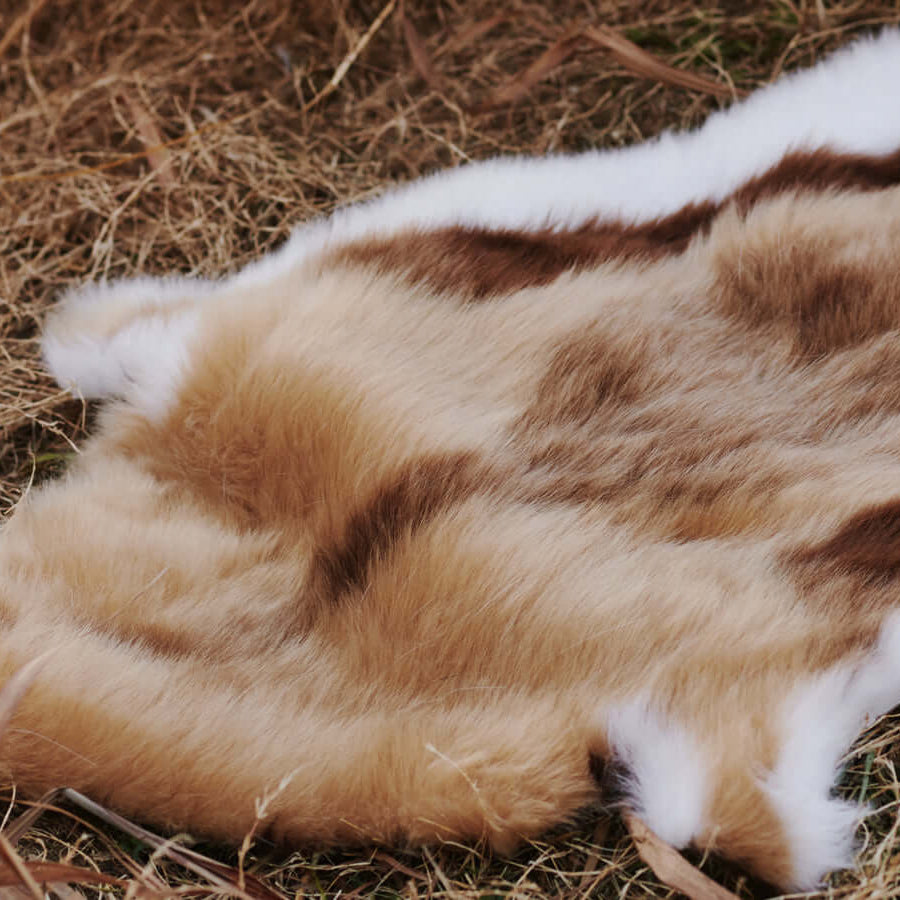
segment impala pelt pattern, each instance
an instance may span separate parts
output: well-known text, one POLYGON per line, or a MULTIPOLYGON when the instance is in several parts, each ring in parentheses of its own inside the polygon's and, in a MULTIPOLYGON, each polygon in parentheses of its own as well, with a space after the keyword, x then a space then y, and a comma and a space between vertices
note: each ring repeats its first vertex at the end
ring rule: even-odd
POLYGON ((624 150, 538 160, 495 160, 440 174, 300 228, 281 251, 220 282, 180 277, 90 285, 62 299, 46 325, 44 356, 61 385, 106 402, 94 434, 66 476, 29 494, 0 532, 0 669, 6 678, 34 656, 50 651, 0 745, 1 766, 29 796, 65 784, 146 821, 237 841, 254 825, 257 799, 268 796, 266 833, 297 846, 484 839, 502 852, 595 804, 616 802, 672 844, 720 852, 781 888, 806 888, 853 860, 855 829, 865 810, 832 794, 840 759, 865 725, 900 701, 900 105, 900 36, 890 30, 757 93, 694 131, 624 150))

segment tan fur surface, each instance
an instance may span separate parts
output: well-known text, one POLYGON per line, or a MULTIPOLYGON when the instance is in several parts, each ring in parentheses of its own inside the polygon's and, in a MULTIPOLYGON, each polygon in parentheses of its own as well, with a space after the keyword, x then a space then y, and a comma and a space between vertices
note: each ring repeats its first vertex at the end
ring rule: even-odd
MULTIPOLYGON (((367 258, 317 261, 251 288, 224 287, 208 299, 179 390, 162 420, 122 401, 108 406, 96 435, 66 478, 32 493, 4 528, 0 544, 0 658, 5 676, 40 651, 54 650, 0 747, 3 766, 30 795, 64 783, 153 821, 237 841, 253 824, 255 799, 275 790, 269 832, 289 842, 382 842, 485 838, 505 850, 601 798, 590 760, 610 757, 604 713, 637 696, 650 695, 661 712, 688 727, 702 749, 711 788, 701 846, 719 850, 779 885, 791 883, 793 865, 778 816, 758 784, 781 750, 774 711, 789 686, 870 651, 895 598, 900 562, 900 302, 900 189, 785 194, 722 207, 679 253, 609 261, 471 304, 468 288, 438 290, 367 258)), ((120 310, 86 326, 106 335, 130 320, 120 310)))

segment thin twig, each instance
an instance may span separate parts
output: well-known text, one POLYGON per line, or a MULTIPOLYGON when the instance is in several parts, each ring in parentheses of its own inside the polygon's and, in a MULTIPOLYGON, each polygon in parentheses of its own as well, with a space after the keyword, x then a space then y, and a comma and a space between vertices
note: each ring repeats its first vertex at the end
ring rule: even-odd
POLYGON ((398 0, 388 0, 379 14, 360 39, 337 66, 328 84, 311 99, 304 107, 304 112, 308 111, 317 105, 323 99, 335 91, 360 54, 396 7, 398 0))

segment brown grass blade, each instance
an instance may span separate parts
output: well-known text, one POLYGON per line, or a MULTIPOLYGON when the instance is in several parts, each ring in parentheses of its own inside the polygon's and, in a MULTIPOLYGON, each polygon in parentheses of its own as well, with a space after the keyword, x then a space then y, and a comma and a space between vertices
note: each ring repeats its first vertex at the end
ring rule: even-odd
POLYGON ((653 871, 662 882, 693 900, 739 900, 736 896, 715 882, 692 865, 671 846, 662 840, 639 819, 632 815, 626 815, 624 819, 641 858, 653 871))
POLYGON ((605 843, 608 836, 610 824, 612 820, 610 814, 602 813, 598 821, 591 839, 592 845, 583 865, 583 873, 580 879, 580 888, 585 889, 597 880, 598 876, 594 870, 600 859, 600 849, 605 843))
POLYGON ((570 30, 543 53, 536 61, 506 84, 499 88, 481 109, 484 110, 515 102, 525 96, 539 82, 570 57, 574 53, 582 39, 581 33, 570 30))
POLYGON ((668 65, 608 27, 602 26, 589 26, 583 29, 572 28, 543 53, 536 61, 495 92, 493 96, 480 110, 487 110, 517 101, 532 90, 534 86, 570 57, 585 38, 609 51, 620 64, 635 74, 678 87, 722 97, 732 97, 735 93, 730 86, 720 84, 704 77, 676 69, 668 65))
POLYGON ((61 793, 66 799, 110 825, 162 852, 168 858, 205 879, 214 885, 244 900, 284 900, 283 895, 244 872, 240 877, 234 869, 187 848, 174 845, 171 840, 167 840, 119 815, 72 789, 66 788, 61 793), (243 888, 239 879, 243 878, 243 888))
POLYGON ((392 868, 392 870, 398 871, 410 878, 417 881, 421 881, 427 883, 428 879, 420 872, 418 872, 405 865, 386 852, 379 851, 374 854, 374 858, 384 862, 392 868))
POLYGON ((507 20, 507 15, 503 13, 498 13, 486 19, 474 22, 463 29, 439 49, 438 55, 461 48, 470 46, 486 35, 496 27, 507 20))
POLYGON ((159 130, 153 117, 142 102, 129 93, 122 92, 121 95, 131 114, 137 134, 144 146, 147 160, 150 167, 156 172, 160 182, 170 187, 177 183, 170 166, 172 155, 159 130))
POLYGON ((434 66, 421 38, 412 22, 406 14, 405 3, 401 0, 399 10, 405 41, 415 68, 418 73, 432 90, 439 93, 443 91, 443 81, 434 66))
MULTIPOLYGON (((40 885, 49 883, 62 884, 80 884, 124 886, 125 882, 118 878, 101 872, 61 863, 48 862, 26 861, 18 859, 33 881, 38 891, 38 896, 43 897, 40 885)), ((0 864, 0 886, 7 887, 21 884, 19 873, 11 867, 0 864)))
POLYGON ((587 39, 609 51, 625 68, 634 73, 666 84, 716 96, 728 98, 733 96, 733 89, 696 74, 681 71, 664 63, 612 29, 605 26, 589 26, 582 32, 587 39))

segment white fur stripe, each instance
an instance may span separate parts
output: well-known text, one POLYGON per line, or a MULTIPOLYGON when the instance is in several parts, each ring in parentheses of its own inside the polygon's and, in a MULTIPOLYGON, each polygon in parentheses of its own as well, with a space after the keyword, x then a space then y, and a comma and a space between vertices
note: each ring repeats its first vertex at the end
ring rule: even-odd
POLYGON ((854 664, 842 663, 816 676, 792 691, 784 702, 781 712, 782 747, 777 765, 765 782, 765 788, 785 827, 794 863, 794 886, 799 889, 814 889, 828 872, 852 865, 855 829, 868 810, 833 796, 834 783, 843 756, 863 729, 900 702, 900 612, 894 612, 886 619, 877 645, 867 658, 854 664))
POLYGON ((624 786, 630 807, 660 838, 678 848, 686 847, 703 829, 708 790, 708 781, 701 751, 687 731, 658 712, 648 700, 639 698, 609 711, 601 718, 613 756, 624 764, 629 780, 624 786))

